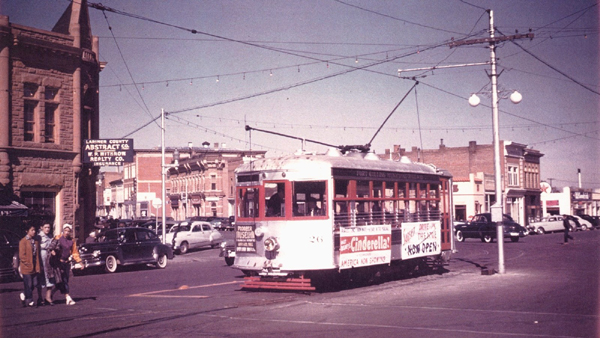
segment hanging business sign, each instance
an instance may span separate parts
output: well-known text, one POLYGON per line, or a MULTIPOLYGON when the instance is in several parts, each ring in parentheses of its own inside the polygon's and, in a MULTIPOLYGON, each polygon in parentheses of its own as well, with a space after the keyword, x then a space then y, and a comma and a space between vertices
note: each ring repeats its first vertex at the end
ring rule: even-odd
POLYGON ((129 163, 133 162, 134 154, 133 139, 86 139, 84 144, 83 153, 83 164, 91 164, 94 166, 123 166, 124 163, 129 163))

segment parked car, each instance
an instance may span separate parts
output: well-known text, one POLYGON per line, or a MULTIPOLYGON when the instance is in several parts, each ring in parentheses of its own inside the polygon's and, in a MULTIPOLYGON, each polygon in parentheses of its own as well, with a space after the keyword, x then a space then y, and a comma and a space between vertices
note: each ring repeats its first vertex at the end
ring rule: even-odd
MULTIPOLYGON (((558 231, 564 231, 563 221, 563 217, 559 215, 551 215, 542 218, 539 222, 533 222, 528 225, 528 230, 533 233, 542 234, 558 231)), ((576 229, 571 229, 572 232, 576 229)))
MULTIPOLYGON (((594 218, 594 216, 592 216, 585 214, 581 214, 583 215, 578 215, 582 218, 587 221, 591 224, 593 228, 598 228, 600 224, 598 218, 594 218)), ((596 217, 598 217, 597 215, 596 217)))
POLYGON ((180 254, 184 254, 188 252, 189 249, 205 247, 215 247, 223 241, 223 236, 218 231, 213 228, 209 222, 199 221, 189 222, 185 221, 177 225, 173 226, 167 234, 166 239, 167 243, 171 243, 174 251, 180 254))
POLYGON ((234 263, 236 253, 235 250, 235 241, 233 240, 226 240, 221 243, 221 248, 220 252, 219 257, 224 257, 225 261, 228 266, 232 266, 234 263))
POLYGON ((222 231, 228 231, 233 230, 233 227, 228 217, 214 217, 210 222, 213 226, 215 228, 222 231))
MULTIPOLYGON (((147 228, 154 231, 160 236, 162 235, 162 221, 163 220, 159 219, 158 224, 158 229, 156 225, 158 223, 154 220, 149 221, 141 225, 141 227, 147 228)), ((171 227, 177 224, 177 222, 172 220, 166 220, 165 224, 166 226, 166 232, 168 233, 171 227)))
POLYGON ((135 228, 130 227, 120 228, 107 230, 102 233, 102 241, 98 242, 82 244, 79 248, 80 258, 81 256, 83 268, 100 267, 104 267, 107 272, 115 272, 119 266, 139 264, 153 264, 159 268, 164 269, 167 265, 168 260, 174 257, 172 248, 168 245, 162 244, 159 238, 154 231, 144 228, 139 227, 135 228))
POLYGON ((600 216, 592 216, 584 214, 583 214, 579 216, 592 224, 593 228, 599 228, 600 226, 600 216))
MULTIPOLYGON (((470 222, 462 224, 457 222, 455 225, 455 237, 457 241, 461 242, 468 238, 478 238, 487 243, 491 243, 496 237, 496 223, 491 221, 491 213, 484 213, 473 216, 470 222)), ((519 224, 514 221, 510 216, 505 214, 503 217, 503 233, 504 238, 510 238, 512 242, 517 242, 522 237, 526 236, 527 230, 519 224)))
POLYGON ((576 215, 571 216, 572 217, 576 220, 577 226, 577 230, 583 231, 590 230, 594 229, 593 224, 581 217, 576 215))
POLYGON ((15 278, 19 279, 20 275, 19 270, 19 243, 21 238, 16 234, 8 230, 0 229, 0 278, 15 278))

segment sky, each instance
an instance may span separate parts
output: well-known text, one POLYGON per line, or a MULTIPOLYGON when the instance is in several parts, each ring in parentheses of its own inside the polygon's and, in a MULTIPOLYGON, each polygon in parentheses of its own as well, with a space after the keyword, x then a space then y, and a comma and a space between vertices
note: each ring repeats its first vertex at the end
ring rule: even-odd
MULTIPOLYGON (((496 44, 499 78, 499 136, 503 140, 524 144, 545 154, 541 159, 541 177, 557 188, 578 186, 577 169, 581 169, 582 188, 600 188, 599 77, 598 1, 589 0, 501 0, 405 0, 401 1, 351 0, 208 1, 102 0, 102 4, 112 10, 89 9, 92 33, 100 38, 100 60, 108 64, 100 75, 100 138, 133 138, 136 150, 161 147, 160 110, 166 111, 166 147, 200 146, 206 141, 235 149, 267 150, 267 156, 278 156, 295 152, 303 146, 300 141, 257 131, 247 132, 244 125, 335 145, 365 145, 374 137, 370 148, 380 154, 393 147, 435 149, 442 143, 447 147, 465 147, 472 141, 485 145, 493 142, 490 65, 468 65, 491 61, 489 45, 484 43, 449 48, 449 42, 489 37, 489 9, 493 10, 496 37, 532 32, 535 37, 496 44), (520 104, 513 104, 507 96, 516 90, 524 96, 520 104), (476 92, 481 99, 481 105, 471 108, 467 99, 476 92), (375 133, 390 115, 380 132, 375 133)), ((11 23, 51 30, 69 4, 68 0, 1 0, 0 14, 8 15, 11 23)), ((308 142, 305 149, 323 152, 327 147, 308 142)))

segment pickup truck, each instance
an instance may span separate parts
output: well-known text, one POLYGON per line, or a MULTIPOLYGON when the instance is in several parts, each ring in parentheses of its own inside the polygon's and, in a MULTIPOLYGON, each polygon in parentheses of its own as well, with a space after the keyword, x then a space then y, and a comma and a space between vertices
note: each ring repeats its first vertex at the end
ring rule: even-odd
MULTIPOLYGON (((563 217, 558 215, 548 216, 544 217, 538 222, 534 222, 530 223, 527 227, 529 231, 533 233, 542 234, 559 231, 564 231, 563 221, 563 217)), ((575 231, 572 225, 570 231, 575 231)))

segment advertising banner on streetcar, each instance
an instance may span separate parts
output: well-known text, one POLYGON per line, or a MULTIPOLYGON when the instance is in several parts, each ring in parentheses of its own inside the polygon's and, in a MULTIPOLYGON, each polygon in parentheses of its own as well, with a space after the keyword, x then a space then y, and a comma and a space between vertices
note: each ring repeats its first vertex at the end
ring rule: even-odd
POLYGON ((391 260, 391 225, 368 225, 370 226, 340 227, 340 255, 339 268, 342 269, 381 264, 388 264, 391 260))
POLYGON ((402 247, 401 256, 403 260, 413 258, 433 255, 441 253, 441 225, 440 221, 428 221, 426 222, 422 222, 402 223, 402 247))
POLYGON ((256 251, 255 225, 236 225, 236 252, 250 252, 255 253, 256 251))

